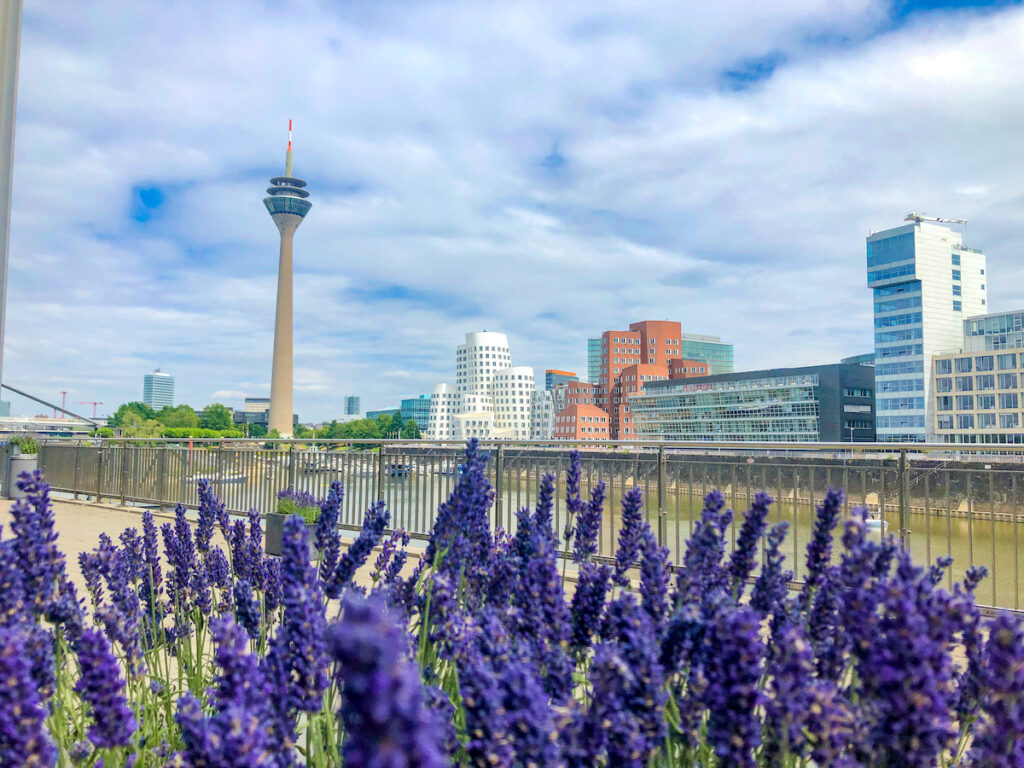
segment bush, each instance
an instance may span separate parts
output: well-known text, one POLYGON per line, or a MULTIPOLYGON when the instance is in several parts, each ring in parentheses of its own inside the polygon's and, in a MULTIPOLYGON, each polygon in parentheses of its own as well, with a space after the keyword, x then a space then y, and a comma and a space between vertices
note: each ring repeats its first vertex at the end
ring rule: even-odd
POLYGON ((307 492, 297 492, 291 489, 286 489, 279 492, 277 496, 277 504, 276 513, 286 515, 299 515, 306 524, 312 524, 317 522, 321 511, 320 502, 311 494, 307 492))
POLYGON ((39 450, 39 442, 34 436, 28 435, 12 435, 8 441, 9 445, 17 446, 22 454, 31 455, 37 454, 39 450))
POLYGON ((161 436, 169 438, 239 438, 243 437, 243 433, 239 430, 233 429, 209 429, 197 427, 191 428, 180 427, 178 428, 169 428, 161 430, 161 436))
POLYGON ((141 527, 107 539, 80 560, 92 607, 87 613, 75 598, 55 539, 47 486, 36 472, 19 481, 28 498, 12 507, 14 538, 0 542, 0 680, 0 745, 7 765, 60 764, 123 766, 289 765, 301 759, 310 766, 633 766, 637 768, 874 765, 1021 765, 1024 743, 1024 625, 1008 612, 984 621, 973 597, 984 570, 972 568, 952 592, 939 588, 949 559, 918 568, 893 539, 868 540, 863 509, 844 522, 841 551, 833 552, 844 499, 830 488, 806 547, 806 581, 798 593, 788 591, 786 522, 767 528, 771 499, 762 493, 744 515, 730 555, 732 514, 717 491, 710 493, 675 575, 646 520, 640 489, 624 494, 616 558, 608 563, 595 559, 605 492, 599 483, 589 500, 579 496, 580 463, 574 454, 566 479, 564 536, 553 529, 554 477, 544 477, 535 510, 521 509, 515 536, 492 530, 485 457, 471 444, 454 492, 438 511, 427 547, 413 573, 403 576, 409 538, 402 530, 384 536, 391 516, 382 503, 372 505, 357 538, 342 555, 339 536, 340 484, 333 484, 313 539, 323 557, 313 566, 304 521, 291 516, 285 521, 282 559, 263 557, 259 514, 233 522, 204 480, 195 531, 181 506, 159 535, 149 511, 141 527), (557 551, 569 553, 579 574, 568 600, 557 551), (212 544, 218 525, 230 551, 212 544))

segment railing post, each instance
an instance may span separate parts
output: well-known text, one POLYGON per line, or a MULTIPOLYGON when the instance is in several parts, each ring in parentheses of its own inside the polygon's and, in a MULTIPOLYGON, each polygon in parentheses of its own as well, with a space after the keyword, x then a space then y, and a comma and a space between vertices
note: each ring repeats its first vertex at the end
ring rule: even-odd
POLYGON ((383 441, 379 446, 377 476, 377 501, 384 501, 384 481, 385 465, 384 460, 386 451, 383 441))
POLYGON ((166 488, 167 462, 169 446, 165 446, 158 447, 158 464, 157 471, 158 475, 157 488, 157 499, 158 505, 161 510, 164 508, 166 499, 166 488))
POLYGON ((96 503, 102 503, 103 479, 103 474, 104 456, 107 450, 107 448, 101 445, 98 457, 97 466, 96 503))
POLYGON ((73 498, 78 501, 79 495, 80 469, 80 456, 82 447, 80 442, 77 442, 75 449, 75 456, 74 473, 73 490, 74 488, 73 498))
POLYGON ((289 453, 288 465, 289 477, 289 487, 294 490, 296 487, 296 480, 297 476, 295 462, 295 452, 294 445, 288 445, 289 453))
POLYGON ((658 541, 660 546, 666 546, 667 530, 667 524, 665 507, 666 491, 666 459, 664 445, 659 446, 658 458, 657 491, 657 509, 658 513, 657 530, 658 541))
POLYGON ((504 527, 503 513, 504 509, 503 495, 504 489, 503 475, 504 467, 504 447, 500 445, 496 448, 495 463, 495 517, 496 525, 504 527))
POLYGON ((126 486, 128 479, 129 470, 128 463, 128 454, 129 446, 126 445, 121 447, 120 454, 120 506, 126 506, 126 486))
POLYGON ((909 523, 909 475, 907 465, 906 449, 900 449, 898 464, 899 496, 899 535, 901 547, 905 549, 909 548, 909 539, 910 531, 908 527, 909 523))

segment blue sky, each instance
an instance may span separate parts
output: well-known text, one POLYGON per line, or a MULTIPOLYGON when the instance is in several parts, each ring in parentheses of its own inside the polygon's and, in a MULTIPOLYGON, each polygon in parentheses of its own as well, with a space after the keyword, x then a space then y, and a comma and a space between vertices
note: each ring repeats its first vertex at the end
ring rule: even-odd
MULTIPOLYGON (((909 209, 969 220, 967 240, 989 254, 992 309, 1024 308, 1024 194, 1023 11, 1018 4, 790 0, 786 4, 642 2, 373 3, 295 2, 77 2, 26 0, 17 129, 5 378, 42 396, 115 404, 141 396, 142 375, 157 366, 176 375, 179 399, 197 405, 268 393, 277 251, 275 230, 261 203, 268 178, 282 171, 287 119, 295 119, 295 171, 308 181, 314 207, 296 237, 296 408, 305 421, 340 415, 343 395, 359 394, 366 408, 389 406, 453 377, 455 347, 468 330, 508 332, 515 364, 585 371, 587 336, 640 319, 680 319, 688 332, 716 334, 735 343, 739 369, 828 362, 872 348, 863 240, 867 232, 897 225, 909 209)), ((39 410, 15 400, 16 413, 39 410)))

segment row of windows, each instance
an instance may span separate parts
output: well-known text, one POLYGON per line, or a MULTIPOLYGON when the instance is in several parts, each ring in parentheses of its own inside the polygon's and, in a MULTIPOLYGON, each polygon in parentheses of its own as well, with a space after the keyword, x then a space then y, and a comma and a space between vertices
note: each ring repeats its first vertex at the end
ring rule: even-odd
POLYGON ((873 393, 871 389, 863 388, 850 388, 848 387, 843 389, 843 395, 847 397, 862 397, 869 398, 873 396, 873 393))
POLYGON ((876 328, 894 327, 917 324, 922 322, 922 313, 921 312, 911 313, 874 318, 874 324, 876 328))
POLYGON ((977 320, 972 320, 967 323, 966 336, 975 336, 998 333, 1005 333, 1024 330, 1024 313, 1012 313, 1008 314, 990 316, 977 320))
POLYGON ((919 308, 922 304, 920 295, 916 295, 905 298, 879 302, 875 303, 874 308, 875 314, 911 308, 919 308))
POLYGON ((997 402, 999 410, 1009 410, 1018 409, 1020 400, 1017 393, 1001 393, 997 395, 958 395, 954 396, 948 395, 936 396, 936 410, 941 411, 953 411, 955 402, 955 411, 966 411, 975 410, 975 402, 977 402, 977 410, 995 410, 997 402))
POLYGON ((923 329, 919 327, 914 328, 905 328, 893 331, 884 331, 875 333, 875 344, 899 341, 915 340, 923 338, 923 329))
POLYGON ((924 378, 907 378, 887 381, 880 381, 876 382, 876 390, 880 393, 911 392, 924 390, 924 378))
POLYGON ((898 357, 923 354, 923 344, 911 345, 903 345, 879 348, 876 352, 876 358, 885 358, 898 357))
POLYGON ((876 376, 896 375, 907 373, 923 373, 923 361, 905 361, 907 362, 889 363, 881 364, 876 366, 876 376))
POLYGON ((898 261, 910 260, 914 258, 914 232, 910 232, 867 243, 867 266, 871 267, 898 261))
POLYGON ((1017 353, 1001 353, 996 355, 981 355, 973 357, 963 357, 936 360, 934 364, 936 374, 940 375, 952 373, 954 368, 959 373, 966 373, 972 371, 1012 370, 1017 368, 1018 358, 1017 353))
POLYGON ((896 277, 911 276, 915 276, 915 267, 914 263, 909 263, 885 269, 874 271, 868 273, 868 281, 872 282, 889 279, 896 277))
POLYGON ((924 409, 924 397, 903 397, 901 398, 880 398, 877 402, 877 410, 882 411, 909 409, 924 409))
POLYGON ((937 416, 937 426, 938 430, 963 429, 973 429, 996 428, 997 424, 999 429, 1009 429, 1018 428, 1020 424, 1019 413, 993 414, 982 414, 971 414, 957 414, 954 422, 953 415, 937 416))
POLYGON ((903 428, 924 427, 925 416, 921 415, 901 415, 897 416, 876 416, 876 428, 903 428))
POLYGON ((874 289, 874 295, 875 299, 894 296, 921 294, 921 285, 920 281, 914 281, 909 283, 905 283, 877 288, 874 289))

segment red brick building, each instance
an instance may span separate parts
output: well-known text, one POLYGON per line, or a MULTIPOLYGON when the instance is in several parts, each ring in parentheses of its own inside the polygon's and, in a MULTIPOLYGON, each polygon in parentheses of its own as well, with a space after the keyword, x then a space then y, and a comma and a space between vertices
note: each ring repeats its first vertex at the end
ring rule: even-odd
MULTIPOLYGON (((629 325, 629 330, 609 330, 602 333, 600 380, 598 385, 587 385, 581 382, 571 382, 567 396, 567 408, 574 405, 591 403, 599 406, 608 417, 608 439, 634 439, 635 435, 628 399, 629 395, 641 392, 645 384, 650 381, 708 375, 708 364, 703 361, 682 359, 681 350, 682 334, 681 323, 669 321, 643 321, 629 325)), ((556 426, 566 427, 569 423, 556 420, 556 426)), ((556 439, 567 434, 556 429, 556 439)))
POLYGON ((596 405, 584 404, 572 404, 560 411, 555 418, 554 431, 554 439, 559 440, 576 441, 609 440, 609 418, 607 413, 596 405))

